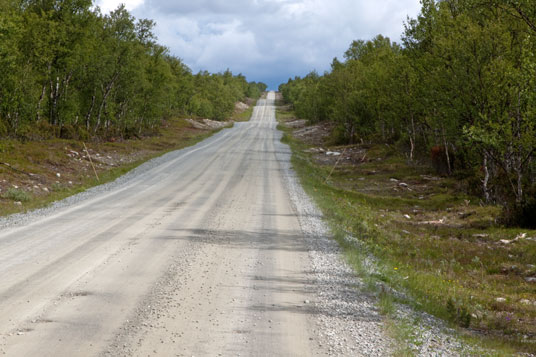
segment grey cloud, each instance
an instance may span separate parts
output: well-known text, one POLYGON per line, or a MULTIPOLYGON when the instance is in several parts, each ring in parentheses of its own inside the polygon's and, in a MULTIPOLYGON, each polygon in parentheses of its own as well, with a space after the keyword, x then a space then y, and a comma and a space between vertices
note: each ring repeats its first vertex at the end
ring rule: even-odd
POLYGON ((229 68, 235 73, 244 73, 249 80, 265 81, 274 89, 280 83, 295 75, 303 75, 315 69, 321 73, 328 69, 334 56, 340 57, 354 39, 368 39, 380 33, 398 41, 407 15, 415 18, 420 7, 419 0, 330 0, 248 0, 228 1, 219 0, 175 1, 147 0, 133 11, 135 16, 151 18, 157 21, 157 33, 161 43, 169 47, 172 53, 181 58, 195 71, 206 70, 217 72, 229 68))

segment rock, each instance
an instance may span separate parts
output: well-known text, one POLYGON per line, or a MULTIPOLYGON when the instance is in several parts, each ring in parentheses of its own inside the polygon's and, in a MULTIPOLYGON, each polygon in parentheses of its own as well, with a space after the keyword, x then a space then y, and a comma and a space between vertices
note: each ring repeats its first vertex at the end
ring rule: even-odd
POLYGON ((407 214, 406 214, 403 216, 407 219, 412 219, 410 218, 412 217, 407 214))
POLYGON ((485 238, 489 237, 489 234, 479 233, 481 234, 473 234, 472 236, 476 238, 485 238))
POLYGON ((536 283, 536 277, 528 277, 524 279, 526 280, 525 281, 529 282, 530 283, 536 283))
POLYGON ((235 109, 239 111, 244 111, 250 108, 249 107, 247 104, 246 104, 242 102, 237 102, 235 105, 235 109))
POLYGON ((339 152, 335 152, 330 151, 326 152, 326 155, 331 156, 339 156, 342 154, 339 152))
POLYGON ((305 305, 306 304, 309 304, 311 302, 308 300, 304 300, 305 305))
POLYGON ((524 299, 520 300, 520 303, 526 305, 530 305, 531 303, 531 301, 527 299, 524 299))
POLYGON ((390 181, 393 182, 398 182, 400 181, 394 178, 390 178, 390 181))
POLYGON ((400 187, 406 187, 406 189, 409 185, 407 183, 401 182, 398 184, 400 187))
POLYGON ((509 240, 501 239, 503 240, 498 241, 501 243, 506 245, 511 243, 513 241, 509 240))
POLYGON ((22 206, 22 202, 18 201, 14 202, 14 204, 18 206, 22 206))
POLYGON ((59 179, 61 176, 61 174, 60 173, 56 173, 56 175, 59 179))
POLYGON ((42 191, 49 192, 49 189, 46 187, 41 188, 44 190, 42 191))
POLYGON ((496 302, 497 302, 501 303, 506 302, 506 298, 498 297, 500 298, 496 298, 496 302))
POLYGON ((518 237, 517 235, 515 239, 517 240, 521 239, 525 239, 527 237, 527 233, 522 233, 518 235, 518 237))

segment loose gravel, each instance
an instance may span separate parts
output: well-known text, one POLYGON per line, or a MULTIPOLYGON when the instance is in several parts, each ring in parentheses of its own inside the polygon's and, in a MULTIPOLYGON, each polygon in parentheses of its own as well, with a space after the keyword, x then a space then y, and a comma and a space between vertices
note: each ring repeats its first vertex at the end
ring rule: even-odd
POLYGON ((290 149, 282 143, 278 151, 278 157, 288 189, 289 195, 300 221, 301 228, 305 236, 308 247, 312 268, 310 279, 313 283, 310 288, 316 296, 314 301, 316 333, 318 337, 319 346, 324 347, 329 356, 382 356, 389 355, 392 351, 391 347, 394 342, 386 335, 383 325, 381 316, 375 305, 375 299, 359 290, 363 282, 357 278, 349 265, 344 262, 341 249, 335 241, 331 239, 329 229, 323 221, 320 212, 300 185, 297 177, 290 164, 290 149))

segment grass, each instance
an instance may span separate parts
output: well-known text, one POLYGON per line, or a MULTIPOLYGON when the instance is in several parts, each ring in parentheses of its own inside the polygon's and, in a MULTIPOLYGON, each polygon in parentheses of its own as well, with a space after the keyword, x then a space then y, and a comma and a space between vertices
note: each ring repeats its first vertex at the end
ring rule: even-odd
MULTIPOLYGON (((499 350, 498 355, 509 355, 512 351, 536 353, 536 289, 534 283, 527 282, 525 278, 536 275, 536 241, 523 239, 513 242, 514 238, 524 233, 529 237, 536 237, 536 231, 501 227, 495 223, 500 207, 479 205, 479 199, 464 192, 463 184, 453 178, 439 178, 427 167, 408 163, 406 158, 394 147, 378 144, 359 147, 366 155, 366 162, 339 164, 327 182, 325 182, 335 163, 328 164, 318 159, 318 154, 306 152, 311 147, 292 136, 292 131, 280 125, 285 133, 283 139, 293 150, 292 163, 306 192, 312 196, 324 214, 350 263, 371 289, 383 286, 405 293, 402 300, 380 292, 379 309, 389 316, 395 302, 409 304, 415 308, 432 314, 459 328, 466 341, 499 350), (375 258, 376 268, 372 272, 362 263, 371 256, 375 258), (346 241, 348 236, 358 237, 360 245, 346 241), (513 241, 505 245, 500 240, 513 241)), ((277 112, 279 121, 291 120, 294 116, 292 112, 280 108, 277 112)), ((343 146, 330 149, 343 151, 343 146)), ((400 355, 411 353, 404 349, 400 355)))
POLYGON ((32 196, 27 192, 19 189, 13 188, 9 188, 2 196, 2 198, 10 200, 17 202, 27 202, 31 200, 32 196))
POLYGON ((242 122, 249 121, 251 118, 253 113, 254 107, 255 106, 250 106, 248 109, 242 112, 235 112, 233 115, 232 120, 236 122, 242 122))
POLYGON ((84 143, 73 140, 56 139, 36 142, 21 142, 14 140, 1 140, 0 146, 0 216, 27 211, 46 206, 53 202, 86 190, 91 187, 112 181, 145 162, 164 153, 196 144, 217 132, 194 129, 183 119, 175 118, 165 121, 158 134, 140 139, 109 142, 90 142, 86 144, 99 176, 99 181, 95 176, 85 153, 84 143))

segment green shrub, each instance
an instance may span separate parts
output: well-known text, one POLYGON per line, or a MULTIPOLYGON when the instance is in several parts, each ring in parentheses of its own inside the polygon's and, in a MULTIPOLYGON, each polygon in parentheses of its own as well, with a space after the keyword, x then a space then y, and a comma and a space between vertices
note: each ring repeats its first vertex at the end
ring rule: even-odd
POLYGON ((2 196, 4 198, 9 199, 14 201, 25 202, 30 201, 31 199, 31 194, 23 190, 13 188, 9 188, 2 196))

